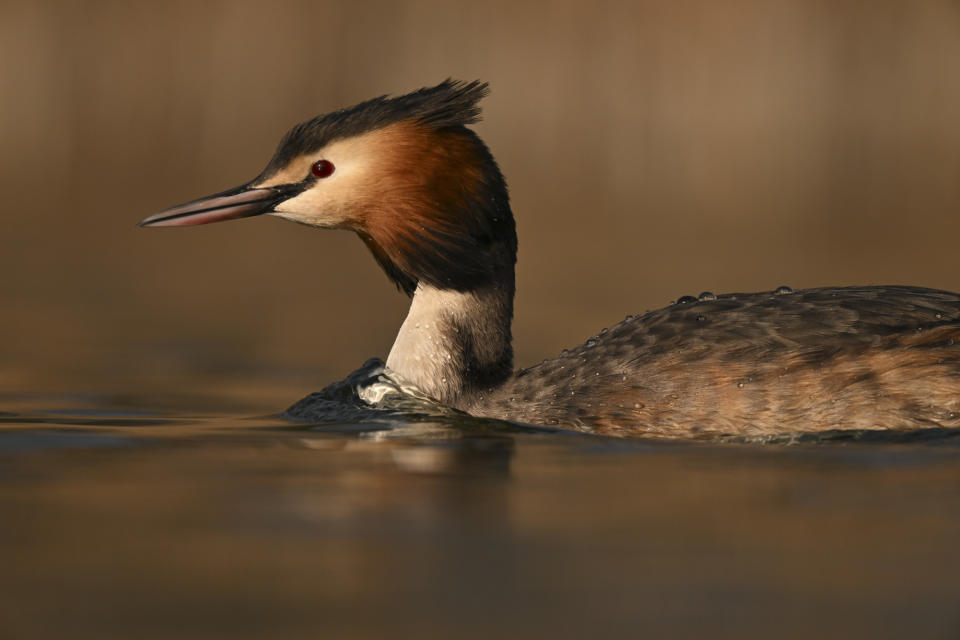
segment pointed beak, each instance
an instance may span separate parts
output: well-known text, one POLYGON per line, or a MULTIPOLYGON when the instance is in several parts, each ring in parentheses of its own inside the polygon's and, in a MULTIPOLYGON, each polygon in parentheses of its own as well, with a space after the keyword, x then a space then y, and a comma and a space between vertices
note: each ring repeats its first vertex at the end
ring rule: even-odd
POLYGON ((279 187, 253 188, 243 186, 199 199, 167 209, 144 219, 137 225, 143 227, 182 226, 199 225, 222 221, 259 215, 270 212, 279 203, 293 195, 292 184, 279 187))

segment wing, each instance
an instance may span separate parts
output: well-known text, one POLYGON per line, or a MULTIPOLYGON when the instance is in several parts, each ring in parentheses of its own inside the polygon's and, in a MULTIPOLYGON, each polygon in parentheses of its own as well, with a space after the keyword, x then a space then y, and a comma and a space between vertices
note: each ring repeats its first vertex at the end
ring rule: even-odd
POLYGON ((914 287, 886 286, 811 289, 782 293, 728 294, 709 299, 684 298, 677 304, 624 320, 574 349, 525 370, 470 409, 477 413, 541 424, 556 424, 600 433, 684 436, 731 434, 756 435, 830 429, 907 428, 960 425, 960 294, 914 287))

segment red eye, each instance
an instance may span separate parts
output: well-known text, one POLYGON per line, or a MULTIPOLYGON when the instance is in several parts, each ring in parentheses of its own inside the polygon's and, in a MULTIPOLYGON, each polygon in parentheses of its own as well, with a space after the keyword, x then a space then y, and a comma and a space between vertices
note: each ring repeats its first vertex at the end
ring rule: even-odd
POLYGON ((327 160, 320 160, 311 165, 311 173, 318 178, 325 178, 331 176, 335 169, 334 164, 327 160))

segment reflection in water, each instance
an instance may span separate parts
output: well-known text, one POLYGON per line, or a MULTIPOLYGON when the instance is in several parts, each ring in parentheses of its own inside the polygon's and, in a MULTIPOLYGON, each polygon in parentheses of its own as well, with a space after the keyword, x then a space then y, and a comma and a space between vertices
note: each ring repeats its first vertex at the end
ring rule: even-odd
POLYGON ((416 444, 406 447, 396 447, 391 450, 391 455, 398 467, 405 471, 418 473, 503 476, 509 475, 511 457, 514 450, 514 441, 512 437, 498 436, 465 436, 453 446, 441 447, 416 444))
MULTIPOLYGON (((348 448, 352 451, 387 452, 397 469, 411 473, 468 476, 509 476, 510 462, 515 446, 514 437, 493 431, 486 432, 471 420, 459 425, 448 422, 397 422, 378 425, 378 430, 369 431, 370 425, 358 432, 342 426, 312 427, 311 431, 324 434, 359 435, 356 440, 334 440, 327 438, 304 438, 301 442, 305 447, 325 451, 335 448, 348 448)), ((485 421, 476 421, 482 426, 485 421)))
POLYGON ((860 429, 848 430, 835 430, 790 434, 779 434, 771 436, 720 438, 725 442, 735 443, 778 444, 825 444, 829 443, 896 444, 926 443, 940 445, 960 445, 960 428, 950 428, 937 427, 932 428, 896 431, 887 429, 867 430, 860 429))
POLYGON ((10 403, 0 430, 0 547, 5 566, 0 582, 0 637, 234 637, 489 637, 494 636, 635 637, 638 628, 659 637, 812 637, 828 626, 837 637, 953 637, 960 628, 955 585, 960 566, 956 545, 960 526, 960 454, 952 437, 926 444, 756 446, 622 441, 539 431, 483 421, 382 416, 372 423, 298 424, 277 418, 187 417, 209 411, 156 412, 108 406, 73 408, 34 400, 43 411, 10 403))

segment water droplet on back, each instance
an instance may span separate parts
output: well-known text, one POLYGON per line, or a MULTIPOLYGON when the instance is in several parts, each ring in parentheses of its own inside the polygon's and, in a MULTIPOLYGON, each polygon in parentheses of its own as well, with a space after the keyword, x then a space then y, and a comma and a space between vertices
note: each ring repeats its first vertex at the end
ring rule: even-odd
POLYGON ((777 295, 783 295, 792 293, 795 291, 790 287, 785 285, 781 285, 775 289, 774 294, 777 295))
POLYGON ((712 292, 708 291, 704 291, 699 294, 698 299, 701 301, 707 301, 716 300, 717 296, 712 292))
POLYGON ((688 304, 693 303, 699 301, 694 296, 686 295, 677 299, 676 304, 688 304))

